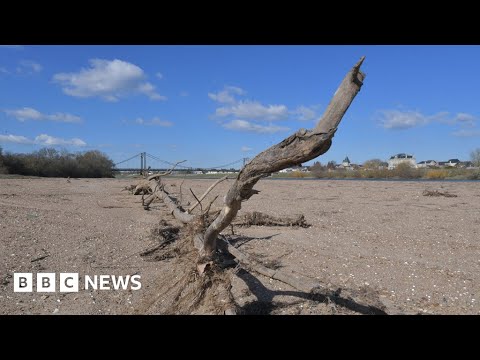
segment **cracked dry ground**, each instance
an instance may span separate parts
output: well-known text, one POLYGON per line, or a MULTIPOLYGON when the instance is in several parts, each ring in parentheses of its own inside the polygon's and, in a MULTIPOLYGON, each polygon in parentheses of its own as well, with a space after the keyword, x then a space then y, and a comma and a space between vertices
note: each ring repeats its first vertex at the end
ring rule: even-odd
MULTIPOLYGON (((276 216, 289 216, 302 213, 312 226, 308 228, 259 227, 235 228, 235 233, 243 238, 242 250, 264 263, 272 263, 286 271, 293 270, 339 288, 358 289, 364 293, 366 302, 379 298, 393 304, 404 313, 447 314, 480 314, 480 182, 423 182, 275 180, 264 179, 255 186, 261 192, 244 203, 241 211, 259 211, 276 216), (431 197, 422 195, 424 190, 448 191, 458 197, 431 197)), ((145 262, 138 253, 151 246, 150 230, 162 219, 178 224, 160 203, 154 203, 150 211, 143 210, 140 197, 120 190, 136 181, 113 179, 70 179, 22 178, 18 179, 0 179, 0 314, 111 314, 162 313, 162 303, 166 301, 161 283, 165 277, 174 276, 168 260, 159 262, 145 262), (77 293, 13 293, 13 272, 78 272, 80 276, 100 274, 141 275, 142 289, 138 291, 81 290, 77 293)), ((287 285, 260 275, 241 272, 233 279, 232 292, 243 313, 266 314, 356 314, 361 312, 334 302, 325 303, 312 300, 287 285)), ((194 201, 188 189, 200 195, 214 180, 186 180, 182 186, 182 202, 194 201)), ((216 187, 209 197, 220 194, 214 205, 218 208, 232 180, 216 187)), ((165 179, 169 192, 178 193, 182 179, 165 179)))

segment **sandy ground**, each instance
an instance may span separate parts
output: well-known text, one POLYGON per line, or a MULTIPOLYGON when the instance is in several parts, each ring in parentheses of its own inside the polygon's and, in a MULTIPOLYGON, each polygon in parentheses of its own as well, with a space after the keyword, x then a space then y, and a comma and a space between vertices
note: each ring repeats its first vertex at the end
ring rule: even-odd
MULTIPOLYGON (((358 289, 392 303, 404 313, 449 314, 480 314, 480 182, 428 182, 261 180, 255 188, 262 191, 245 203, 241 211, 260 211, 275 216, 303 214, 312 226, 308 228, 254 227, 234 229, 247 241, 240 248, 264 262, 275 261, 286 271, 290 269, 344 289, 358 289), (430 197, 421 195, 425 189, 451 192, 458 197, 430 197)), ((63 179, 0 179, 0 314, 123 314, 162 313, 162 279, 172 274, 167 261, 146 262, 138 254, 153 244, 149 231, 162 219, 175 222, 161 203, 155 204, 149 212, 142 209, 140 197, 120 190, 135 181, 112 179, 72 179, 70 183, 63 179), (141 275, 141 290, 83 290, 72 293, 13 293, 13 272, 77 272, 81 275, 141 275)), ((278 314, 354 314, 363 312, 334 303, 318 303, 280 282, 241 271, 233 282, 232 292, 243 313, 278 314)), ((182 186, 184 203, 193 199, 187 193, 189 187, 200 195, 214 180, 186 180, 182 186)), ((224 182, 214 190, 213 194, 222 194, 215 204, 218 208, 230 183, 224 182)), ((167 188, 178 193, 181 179, 169 179, 167 188)))

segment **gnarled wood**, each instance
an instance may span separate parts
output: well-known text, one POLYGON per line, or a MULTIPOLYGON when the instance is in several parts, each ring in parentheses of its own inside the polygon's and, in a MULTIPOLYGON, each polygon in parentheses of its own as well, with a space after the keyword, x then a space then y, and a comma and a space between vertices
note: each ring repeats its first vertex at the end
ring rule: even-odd
POLYGON ((360 69, 365 57, 362 57, 358 63, 348 72, 333 97, 319 122, 313 130, 301 129, 278 144, 273 146, 259 154, 241 170, 235 182, 230 189, 225 199, 225 205, 220 213, 203 235, 203 245, 202 254, 209 256, 215 251, 217 237, 221 231, 227 227, 232 221, 241 207, 241 202, 248 199, 258 192, 252 188, 262 177, 268 176, 272 173, 311 160, 328 151, 332 143, 332 139, 342 118, 362 86, 365 75, 360 69))

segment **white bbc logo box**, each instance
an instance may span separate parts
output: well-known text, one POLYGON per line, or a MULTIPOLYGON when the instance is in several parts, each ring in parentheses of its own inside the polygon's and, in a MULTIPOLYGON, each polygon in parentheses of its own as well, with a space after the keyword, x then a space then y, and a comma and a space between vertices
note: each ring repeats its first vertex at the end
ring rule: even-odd
MULTIPOLYGON (((56 273, 36 273, 36 291, 39 292, 48 292, 46 293, 56 292, 56 273)), ((59 288, 60 292, 79 292, 79 277, 78 273, 59 273, 59 288)), ((14 273, 14 292, 33 292, 33 273, 14 273)))

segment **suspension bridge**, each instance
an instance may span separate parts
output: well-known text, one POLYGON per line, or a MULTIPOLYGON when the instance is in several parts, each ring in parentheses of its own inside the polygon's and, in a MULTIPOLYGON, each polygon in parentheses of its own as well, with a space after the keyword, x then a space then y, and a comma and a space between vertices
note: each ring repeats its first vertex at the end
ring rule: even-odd
MULTIPOLYGON (((138 172, 141 174, 148 172, 157 172, 169 170, 176 164, 172 162, 162 159, 146 152, 141 152, 114 164, 113 171, 118 172, 138 172)), ((247 163, 251 159, 247 158, 243 158, 236 160, 229 163, 216 166, 204 167, 198 167, 186 166, 185 163, 176 165, 175 172, 186 172, 188 173, 193 172, 230 171, 236 171, 247 163)))

